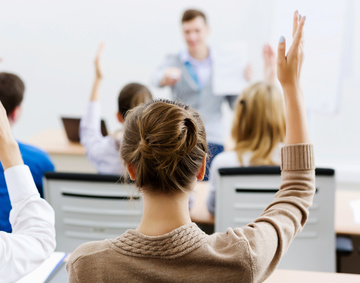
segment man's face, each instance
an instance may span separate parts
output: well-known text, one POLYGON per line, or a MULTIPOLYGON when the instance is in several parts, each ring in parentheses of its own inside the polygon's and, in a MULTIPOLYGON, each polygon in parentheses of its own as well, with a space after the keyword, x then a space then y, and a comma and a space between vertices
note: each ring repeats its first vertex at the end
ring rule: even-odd
POLYGON ((199 16, 190 21, 186 22, 183 23, 182 26, 184 37, 189 49, 191 50, 195 50, 200 47, 202 47, 207 44, 206 43, 206 39, 208 35, 209 31, 209 29, 203 18, 199 16))

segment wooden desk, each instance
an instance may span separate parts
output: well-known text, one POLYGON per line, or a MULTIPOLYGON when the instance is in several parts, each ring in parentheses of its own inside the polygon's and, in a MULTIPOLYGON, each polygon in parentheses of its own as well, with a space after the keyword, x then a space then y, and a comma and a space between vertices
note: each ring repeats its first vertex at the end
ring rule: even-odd
POLYGON ((346 283, 351 283, 360 282, 360 275, 349 274, 343 273, 329 273, 321 272, 303 271, 287 270, 277 269, 264 283, 305 283, 303 282, 312 283, 317 283, 321 282, 332 283, 337 283, 341 282, 346 283))
MULTIPOLYGON (((335 230, 337 234, 342 234, 349 235, 360 236, 360 224, 355 224, 353 214, 349 202, 351 200, 360 199, 360 191, 355 191, 337 190, 335 197, 335 230)), ((190 210, 190 214, 193 221, 200 224, 215 224, 215 218, 209 212, 206 205, 206 201, 208 192, 208 186, 207 182, 198 182, 198 184, 194 190, 194 201, 192 209, 190 210)))
POLYGON ((360 191, 337 190, 335 197, 335 230, 337 234, 342 234, 356 236, 360 236, 360 224, 355 224, 352 210, 350 206, 350 201, 353 200, 360 199, 360 191))
POLYGON ((79 143, 70 142, 67 138, 65 133, 63 130, 55 129, 51 129, 40 133, 26 140, 25 142, 31 144, 40 148, 47 152, 50 156, 55 165, 56 171, 69 172, 92 173, 96 173, 96 171, 92 164, 87 160, 84 147, 79 143))

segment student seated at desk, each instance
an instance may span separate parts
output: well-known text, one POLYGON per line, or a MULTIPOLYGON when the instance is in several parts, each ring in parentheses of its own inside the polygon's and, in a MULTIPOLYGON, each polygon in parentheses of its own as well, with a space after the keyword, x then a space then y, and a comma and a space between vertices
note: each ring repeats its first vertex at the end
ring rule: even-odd
POLYGON ((278 75, 286 97, 286 116, 288 128, 286 134, 286 145, 282 149, 282 184, 273 201, 258 219, 244 227, 230 228, 224 233, 217 233, 207 235, 191 222, 188 206, 189 195, 196 183, 204 177, 207 154, 207 144, 204 126, 197 111, 181 103, 164 100, 153 101, 139 106, 130 111, 126 119, 124 136, 121 146, 121 154, 130 176, 142 192, 144 205, 141 223, 135 230, 128 230, 117 238, 83 244, 73 252, 66 266, 71 282, 263 282, 274 270, 296 234, 300 232, 306 221, 315 191, 315 178, 313 152, 308 133, 303 96, 299 80, 303 56, 303 28, 305 21, 295 12, 294 19, 294 42, 285 58, 285 41, 282 36, 279 45, 278 75))
MULTIPOLYGON (((103 137, 101 133, 100 120, 99 86, 103 77, 100 65, 100 61, 103 48, 103 44, 101 44, 98 51, 95 62, 96 76, 87 110, 80 123, 80 136, 81 144, 85 147, 87 156, 100 174, 125 174, 125 170, 123 166, 123 162, 120 157, 119 149, 122 137, 122 132, 118 132, 111 136, 103 137)), ((118 97, 118 109, 117 118, 120 123, 123 123, 126 115, 127 111, 140 104, 152 100, 152 94, 146 86, 136 83, 129 83, 123 87, 118 97)))
POLYGON ((235 145, 233 150, 221 153, 215 157, 210 169, 209 186, 209 194, 207 198, 207 206, 210 213, 214 215, 215 211, 216 188, 218 180, 218 169, 226 167, 252 166, 265 165, 280 165, 280 150, 284 140, 286 128, 285 123, 284 104, 282 94, 279 89, 275 86, 276 76, 275 54, 269 45, 265 45, 263 51, 265 81, 255 83, 246 88, 238 97, 235 103, 234 110, 234 119, 231 133, 235 145))
POLYGON ((10 221, 13 229, 12 233, 0 232, 0 282, 13 282, 30 272, 42 263, 54 251, 56 243, 55 239, 54 216, 54 211, 46 201, 41 199, 36 187, 28 166, 24 165, 18 143, 12 138, 9 122, 6 114, 6 110, 0 101, 0 161, 3 168, 12 207, 10 215, 10 221))
MULTIPOLYGON (((20 116, 21 110, 21 104, 23 99, 25 88, 23 81, 16 75, 11 73, 1 72, 0 75, 0 99, 6 111, 10 125, 16 123, 20 116)), ((50 159, 49 155, 40 149, 30 145, 18 142, 23 161, 29 167, 37 188, 41 196, 43 197, 43 185, 42 180, 44 172, 54 171, 54 166, 50 159)), ((11 209, 11 205, 7 187, 3 173, 4 170, 0 163, 0 231, 11 232, 12 229, 9 220, 9 214, 11 209)))

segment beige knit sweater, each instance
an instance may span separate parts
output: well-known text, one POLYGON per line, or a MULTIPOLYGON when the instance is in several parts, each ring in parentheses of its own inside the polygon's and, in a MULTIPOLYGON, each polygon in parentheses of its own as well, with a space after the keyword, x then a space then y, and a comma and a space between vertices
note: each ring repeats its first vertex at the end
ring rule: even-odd
POLYGON ((193 223, 182 226, 165 235, 159 236, 146 236, 134 230, 129 230, 119 237, 115 239, 86 243, 77 248, 71 257, 66 267, 69 274, 69 282, 221 282, 262 282, 273 272, 295 235, 300 232, 308 217, 308 208, 312 203, 315 187, 314 161, 312 145, 306 144, 285 146, 282 150, 282 184, 274 200, 265 210, 259 218, 249 225, 239 228, 230 228, 224 233, 216 233, 212 235, 206 235, 193 223))

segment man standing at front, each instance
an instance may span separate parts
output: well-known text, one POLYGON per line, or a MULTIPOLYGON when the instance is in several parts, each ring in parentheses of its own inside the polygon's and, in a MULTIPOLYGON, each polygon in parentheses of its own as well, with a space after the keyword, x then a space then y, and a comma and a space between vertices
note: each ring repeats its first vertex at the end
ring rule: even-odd
MULTIPOLYGON (((173 99, 178 100, 198 110, 205 125, 206 130, 210 156, 204 180, 207 180, 209 168, 212 160, 216 155, 224 150, 224 136, 221 113, 221 104, 224 99, 231 101, 231 97, 218 96, 213 93, 212 78, 212 57, 211 50, 208 46, 206 41, 209 33, 209 28, 205 14, 198 10, 191 9, 185 11, 182 17, 182 27, 183 33, 187 46, 187 50, 183 51, 178 54, 168 55, 163 63, 157 70, 153 76, 152 81, 154 85, 160 87, 169 86, 171 87, 173 99)), ((246 79, 249 80, 249 72, 245 72, 246 79)))

